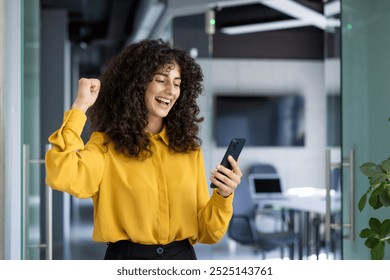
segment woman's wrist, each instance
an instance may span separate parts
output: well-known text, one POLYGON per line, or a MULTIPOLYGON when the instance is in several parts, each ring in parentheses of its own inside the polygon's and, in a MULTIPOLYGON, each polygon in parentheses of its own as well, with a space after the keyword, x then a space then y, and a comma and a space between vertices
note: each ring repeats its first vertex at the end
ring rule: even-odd
POLYGON ((227 194, 221 194, 219 190, 217 190, 217 194, 223 197, 224 198, 225 198, 229 197, 232 193, 225 195, 227 194))
POLYGON ((72 105, 71 109, 77 109, 82 110, 85 114, 88 109, 90 107, 86 104, 85 104, 78 102, 74 102, 72 105))

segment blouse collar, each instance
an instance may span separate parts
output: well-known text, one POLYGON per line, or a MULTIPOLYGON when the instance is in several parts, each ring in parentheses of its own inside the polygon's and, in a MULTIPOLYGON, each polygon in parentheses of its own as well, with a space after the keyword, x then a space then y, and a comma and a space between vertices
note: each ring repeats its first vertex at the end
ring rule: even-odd
POLYGON ((162 139, 164 143, 168 146, 169 145, 169 141, 166 129, 166 125, 164 125, 162 131, 158 133, 153 135, 149 132, 148 133, 150 136, 157 140, 158 139, 162 139))

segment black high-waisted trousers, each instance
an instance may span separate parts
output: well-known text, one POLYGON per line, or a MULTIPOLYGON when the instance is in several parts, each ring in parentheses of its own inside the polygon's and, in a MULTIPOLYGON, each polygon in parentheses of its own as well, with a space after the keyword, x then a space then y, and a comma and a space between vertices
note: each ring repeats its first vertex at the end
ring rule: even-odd
POLYGON ((164 245, 145 245, 131 242, 131 241, 122 240, 114 243, 109 242, 104 258, 104 260, 196 260, 197 258, 193 247, 188 240, 177 241, 164 245))

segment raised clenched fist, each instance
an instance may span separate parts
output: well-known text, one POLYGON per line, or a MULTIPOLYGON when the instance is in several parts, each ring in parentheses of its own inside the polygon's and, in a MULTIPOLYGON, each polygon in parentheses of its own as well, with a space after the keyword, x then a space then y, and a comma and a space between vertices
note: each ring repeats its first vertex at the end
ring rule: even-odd
POLYGON ((93 79, 81 78, 78 83, 78 88, 76 100, 74 102, 72 106, 72 109, 80 109, 85 112, 94 104, 98 96, 99 91, 100 87, 100 81, 97 79, 93 79))

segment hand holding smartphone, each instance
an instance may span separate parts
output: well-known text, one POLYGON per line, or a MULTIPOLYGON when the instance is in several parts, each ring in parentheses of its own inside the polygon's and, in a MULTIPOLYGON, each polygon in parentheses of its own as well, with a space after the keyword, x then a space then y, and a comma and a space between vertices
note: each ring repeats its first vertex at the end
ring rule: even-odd
MULTIPOLYGON (((247 139, 241 138, 233 138, 230 142, 230 143, 220 164, 225 167, 231 170, 233 168, 232 167, 227 158, 230 154, 237 162, 237 160, 245 144, 246 140, 247 139)), ((217 188, 212 182, 210 185, 211 188, 217 188)))

